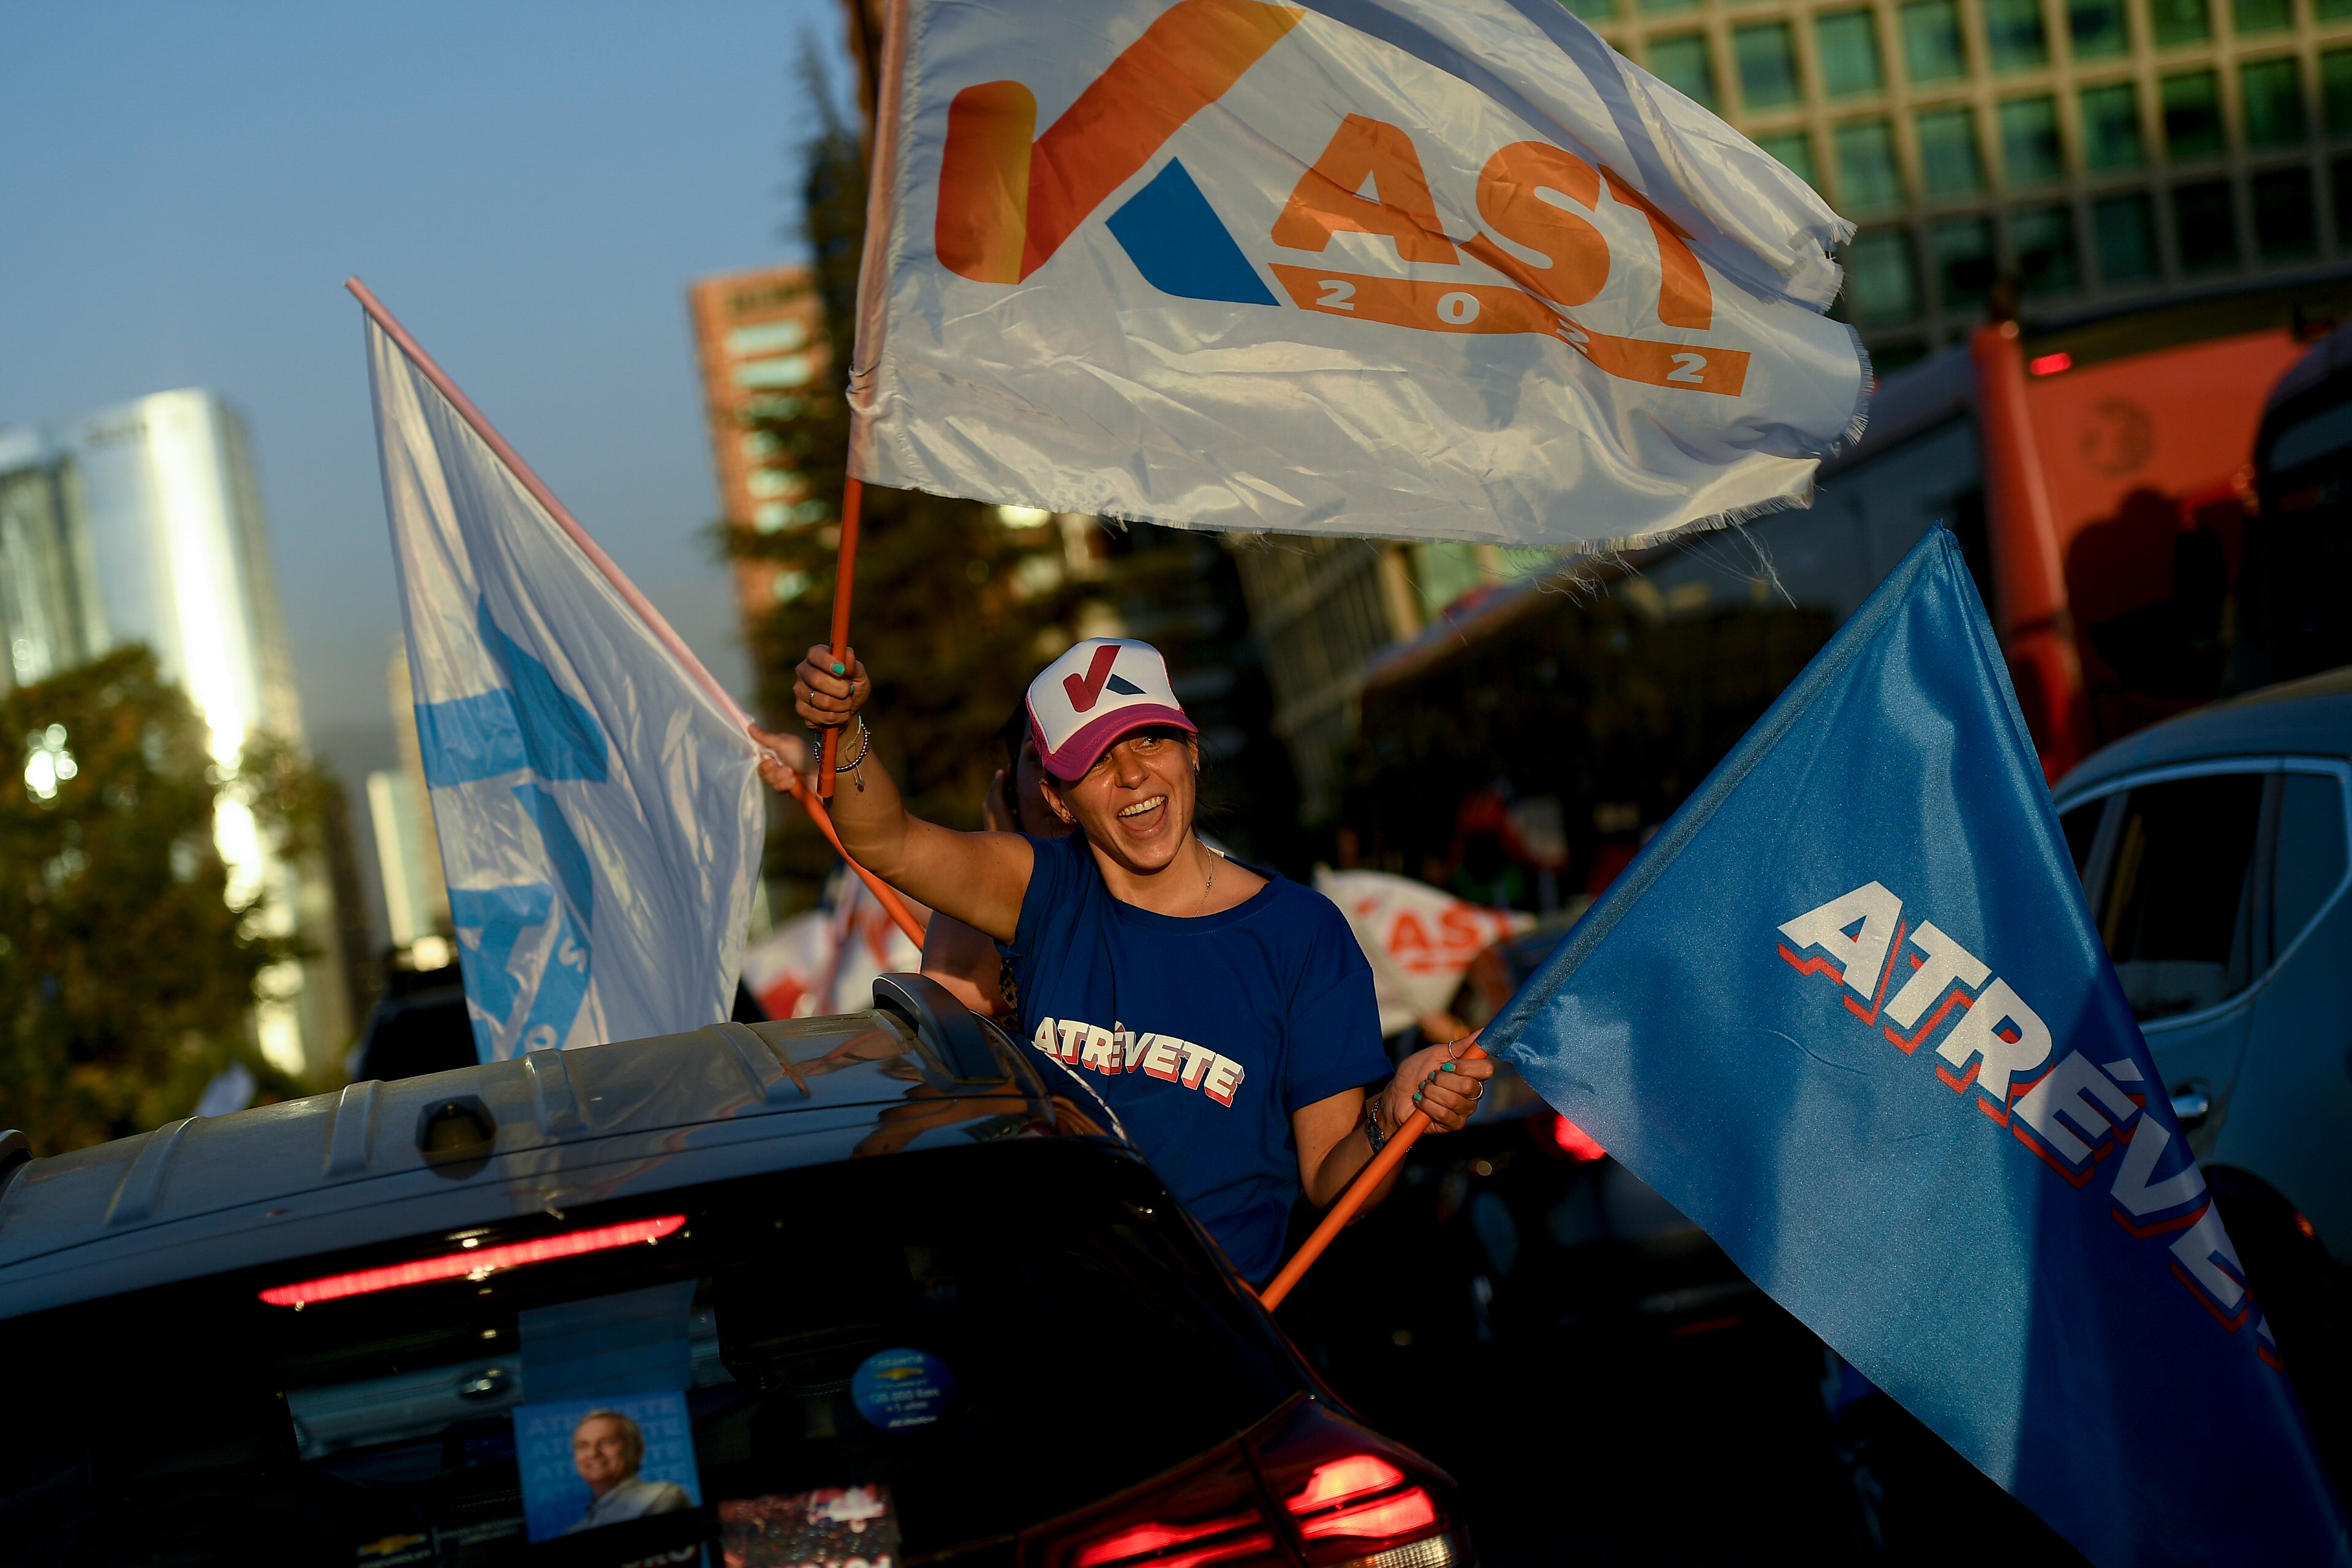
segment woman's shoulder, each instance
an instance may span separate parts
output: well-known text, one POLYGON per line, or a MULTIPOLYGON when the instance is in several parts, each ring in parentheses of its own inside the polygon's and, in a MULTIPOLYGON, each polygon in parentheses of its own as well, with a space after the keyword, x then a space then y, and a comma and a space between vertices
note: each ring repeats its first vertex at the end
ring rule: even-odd
POLYGON ((1032 885, 1057 894, 1083 886, 1087 880, 1100 880, 1082 834, 1072 834, 1050 838, 1024 834, 1033 852, 1032 885))
POLYGON ((1258 896, 1272 924, 1300 943, 1332 949, 1336 956, 1352 956, 1361 962, 1361 949, 1343 912, 1329 898, 1305 883, 1291 880, 1272 870, 1261 870, 1268 884, 1258 896))
POLYGON ((1024 834, 1032 850, 1031 868, 1023 896, 1013 941, 1008 950, 1017 958, 1035 952, 1054 930, 1066 930, 1069 921, 1084 919, 1091 899, 1101 894, 1099 877, 1084 847, 1082 836, 1051 838, 1024 834))
POLYGON ((1270 867, 1252 866, 1254 869, 1266 880, 1268 896, 1276 900, 1286 916, 1312 922, 1329 922, 1344 927, 1345 916, 1333 900, 1309 884, 1291 879, 1270 867))

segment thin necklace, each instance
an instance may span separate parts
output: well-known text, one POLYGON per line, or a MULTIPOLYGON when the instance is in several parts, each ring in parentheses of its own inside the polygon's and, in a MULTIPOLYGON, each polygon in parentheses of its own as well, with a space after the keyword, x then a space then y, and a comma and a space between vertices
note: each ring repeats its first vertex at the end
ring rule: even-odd
POLYGON ((1204 909, 1213 884, 1216 867, 1215 858, 1213 853, 1212 860, 1205 878, 1203 893, 1196 910, 1204 909))

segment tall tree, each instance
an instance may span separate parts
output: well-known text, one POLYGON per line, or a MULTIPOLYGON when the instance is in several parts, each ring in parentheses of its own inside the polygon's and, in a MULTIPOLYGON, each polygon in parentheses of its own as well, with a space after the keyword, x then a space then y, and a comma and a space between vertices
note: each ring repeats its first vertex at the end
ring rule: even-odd
POLYGON ((262 839, 297 855, 313 847, 330 782, 285 744, 258 740, 228 772, 208 753, 206 729, 182 692, 161 679, 152 652, 135 646, 0 698, 0 741, 23 749, 0 776, 0 1126, 23 1129, 38 1153, 50 1154, 152 1127, 191 1110, 206 1081, 234 1062, 245 1063, 270 1099, 297 1088, 259 1056, 251 1029, 256 980, 268 965, 297 956, 290 942, 259 934, 257 900, 231 907, 227 872, 215 841, 220 804, 250 812, 262 839))

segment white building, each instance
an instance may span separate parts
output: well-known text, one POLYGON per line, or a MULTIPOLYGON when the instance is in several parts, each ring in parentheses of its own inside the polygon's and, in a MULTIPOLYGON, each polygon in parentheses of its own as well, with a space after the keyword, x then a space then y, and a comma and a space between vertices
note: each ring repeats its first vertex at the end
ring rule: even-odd
MULTIPOLYGON (((29 683, 128 642, 151 646, 166 678, 183 687, 209 730, 212 755, 231 765, 249 738, 266 731, 299 744, 304 739, 263 516, 242 418, 214 393, 185 390, 158 394, 45 427, 0 431, 0 681, 29 683)), ((323 867, 288 861, 266 844, 250 811, 230 793, 215 809, 215 841, 228 869, 232 904, 268 893, 259 919, 269 934, 299 936, 317 956, 265 972, 256 1021, 260 1046, 272 1062, 299 1076, 340 1058, 352 1030, 337 943, 333 894, 323 867)))
POLYGON ((409 968, 436 970, 456 961, 447 933, 451 931, 449 902, 418 740, 409 666, 404 648, 394 652, 387 671, 390 709, 400 762, 399 770, 371 773, 367 780, 368 798, 391 942, 409 968))
POLYGON ((64 462, 41 431, 22 428, 0 433, 0 690, 42 680, 92 656, 109 642, 81 513, 75 468, 64 462))

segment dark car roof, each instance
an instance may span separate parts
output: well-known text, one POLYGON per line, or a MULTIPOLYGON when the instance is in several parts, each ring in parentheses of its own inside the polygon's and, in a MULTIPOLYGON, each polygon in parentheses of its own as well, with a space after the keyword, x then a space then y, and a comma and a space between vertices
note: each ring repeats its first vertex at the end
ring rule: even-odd
POLYGON ((214 1118, 187 1118, 146 1133, 0 1170, 0 1319, 168 1281, 750 1173, 1054 1128, 1054 1110, 1035 1066, 1001 1039, 994 1052, 1004 1071, 992 1080, 955 1079, 940 1053, 897 1016, 883 1011, 759 1025, 720 1024, 693 1033, 557 1051, 392 1082, 364 1081, 333 1093, 214 1118), (420 1147, 424 1121, 440 1107, 469 1100, 495 1121, 495 1137, 482 1156, 459 1164, 428 1157, 420 1147))
POLYGON ((2061 781, 2054 794, 2061 798, 2080 794, 2116 776, 2149 768, 2218 757, 2283 754, 2352 757, 2352 665, 2213 703, 2146 729, 2105 747, 2080 764, 2061 781))

